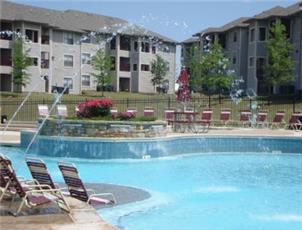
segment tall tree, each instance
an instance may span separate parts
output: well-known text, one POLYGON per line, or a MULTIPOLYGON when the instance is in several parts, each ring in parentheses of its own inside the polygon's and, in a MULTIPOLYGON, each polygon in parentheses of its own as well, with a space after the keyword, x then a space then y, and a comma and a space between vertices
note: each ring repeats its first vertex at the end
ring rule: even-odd
POLYGON ((195 88, 200 89, 210 94, 213 92, 217 92, 220 94, 224 89, 229 89, 234 80, 233 71, 230 70, 230 63, 229 59, 224 56, 222 49, 218 42, 214 42, 214 43, 210 45, 208 51, 204 52, 198 57, 194 60, 193 64, 194 69, 193 82, 195 88))
POLYGON ((106 54, 104 49, 99 49, 96 54, 92 57, 91 62, 93 69, 97 71, 96 73, 92 73, 90 74, 96 78, 97 85, 101 87, 102 95, 103 98, 104 94, 104 86, 112 82, 112 77, 111 72, 114 65, 110 56, 106 54))
POLYGON ((14 41, 13 45, 12 64, 12 69, 11 74, 13 78, 14 87, 14 91, 17 92, 21 92, 22 90, 22 86, 25 86, 29 83, 30 79, 29 75, 26 71, 27 67, 31 65, 32 65, 32 60, 28 55, 28 51, 24 51, 24 42, 22 38, 21 37, 17 37, 14 41))
POLYGON ((156 55, 156 59, 151 62, 151 69, 152 77, 151 81, 154 87, 161 85, 165 79, 166 74, 167 75, 168 70, 168 66, 167 62, 161 57, 162 56, 156 55))
POLYGON ((291 54, 293 47, 286 35, 286 27, 278 19, 270 29, 271 36, 267 43, 268 63, 265 69, 265 81, 268 86, 275 86, 281 84, 287 84, 294 80, 293 71, 294 63, 291 54))

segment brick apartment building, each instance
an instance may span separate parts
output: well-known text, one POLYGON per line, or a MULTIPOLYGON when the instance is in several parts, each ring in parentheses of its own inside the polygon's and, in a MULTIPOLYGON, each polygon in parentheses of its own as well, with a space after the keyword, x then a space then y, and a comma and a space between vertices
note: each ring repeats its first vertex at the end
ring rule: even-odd
POLYGON ((112 85, 114 91, 145 92, 145 93, 154 92, 154 88, 151 82, 151 61, 155 59, 157 54, 163 57, 169 66, 169 71, 165 79, 169 84, 169 93, 174 90, 176 42, 164 36, 129 23, 122 19, 94 14, 72 10, 60 11, 41 8, 5 1, 1 1, 0 14, 1 21, 0 50, 0 91, 13 91, 15 86, 11 75, 12 65, 12 54, 14 35, 3 31, 12 31, 26 36, 25 47, 34 64, 26 69, 30 76, 30 83, 21 89, 25 92, 35 88, 35 92, 50 92, 53 86, 63 87, 68 85, 70 93, 77 94, 84 90, 96 90, 97 86, 95 80, 91 74, 94 70, 91 65, 91 58, 100 48, 100 44, 105 44, 106 51, 111 57, 114 64, 112 71, 112 85), (46 76, 46 80, 42 80, 41 76, 46 76))
POLYGON ((218 41, 222 47, 226 56, 230 59, 231 67, 235 72, 236 76, 243 79, 245 89, 252 89, 260 95, 265 93, 269 90, 264 81, 264 67, 267 62, 267 56, 266 43, 269 37, 270 26, 278 19, 285 25, 287 36, 294 47, 292 54, 294 62, 294 71, 295 81, 287 85, 281 85, 275 88, 273 92, 280 94, 295 93, 302 94, 302 2, 298 2, 288 7, 282 7, 278 6, 268 10, 249 18, 242 17, 227 24, 221 27, 215 28, 208 28, 193 35, 193 37, 182 42, 183 62, 185 65, 190 59, 187 50, 194 45, 201 47, 201 51, 207 45, 209 38, 211 42, 218 41))

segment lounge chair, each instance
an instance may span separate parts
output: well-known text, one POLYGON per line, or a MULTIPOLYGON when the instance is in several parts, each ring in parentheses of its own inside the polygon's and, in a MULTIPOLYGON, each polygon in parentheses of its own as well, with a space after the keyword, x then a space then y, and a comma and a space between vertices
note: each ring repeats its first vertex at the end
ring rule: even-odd
POLYGON ((281 126, 284 127, 285 123, 284 119, 285 113, 284 111, 280 111, 276 112, 276 113, 273 119, 271 124, 271 128, 277 127, 275 128, 281 128, 281 126))
POLYGON ((155 112, 154 108, 150 107, 145 107, 144 110, 144 116, 147 117, 154 117, 155 113, 155 112))
POLYGON ((65 182, 67 186, 71 197, 72 197, 85 202, 92 205, 116 204, 116 200, 113 194, 111 193, 104 193, 96 194, 93 190, 89 189, 86 189, 82 181, 79 176, 78 171, 75 165, 71 163, 60 162, 59 161, 58 166, 63 176, 65 182), (111 199, 109 200, 102 197, 111 197, 111 199), (89 192, 93 193, 91 194, 87 193, 89 192))
POLYGON ((48 204, 54 202, 62 209, 68 212, 70 211, 70 207, 59 189, 52 189, 49 185, 37 184, 29 185, 25 188, 21 183, 17 177, 9 161, 1 156, 0 157, 0 161, 1 167, 7 170, 7 175, 9 186, 13 187, 16 191, 15 197, 14 195, 12 202, 14 202, 16 196, 19 196, 21 198, 21 202, 16 211, 12 214, 18 216, 24 205, 29 208, 33 208, 42 205, 48 204))
POLYGON ((231 113, 230 109, 223 109, 222 111, 221 109, 220 116, 220 124, 224 126, 226 126, 229 121, 230 121, 230 117, 231 113))
POLYGON ((242 126, 248 125, 249 127, 251 124, 251 117, 252 115, 250 110, 242 110, 240 113, 240 122, 242 126))
POLYGON ((53 189, 57 189, 59 188, 57 184, 54 183, 49 173, 45 163, 40 159, 36 158, 26 158, 26 163, 29 169, 32 176, 39 184, 48 185, 53 189))
POLYGON ((267 113, 268 115, 267 111, 261 111, 259 112, 258 112, 256 120, 256 125, 259 126, 263 127, 268 126, 267 119, 267 113))
POLYGON ((291 116, 288 123, 288 128, 296 130, 302 130, 302 124, 300 120, 300 117, 302 117, 302 114, 299 112, 293 112, 291 116))
MULTIPOLYGON (((4 167, 3 164, 0 164, 0 189, 1 193, 0 198, 0 203, 4 197, 7 196, 11 196, 16 194, 16 189, 15 191, 14 187, 10 186, 8 175, 8 172, 7 167, 4 167)), ((2 161, 6 161, 6 164, 11 164, 11 161, 5 156, 1 154, 0 157, 0 158, 2 161)))

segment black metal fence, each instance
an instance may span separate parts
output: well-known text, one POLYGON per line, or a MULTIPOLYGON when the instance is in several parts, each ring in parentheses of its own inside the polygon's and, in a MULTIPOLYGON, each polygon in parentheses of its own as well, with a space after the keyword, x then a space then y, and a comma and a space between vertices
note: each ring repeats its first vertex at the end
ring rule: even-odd
MULTIPOLYGON (((253 105, 257 105, 257 110, 266 110, 269 114, 269 118, 270 120, 277 111, 285 111, 287 115, 286 120, 293 111, 302 111, 302 97, 293 96, 286 96, 282 97, 278 97, 269 97, 253 99, 245 98, 236 103, 236 102, 229 98, 223 97, 194 97, 190 102, 186 104, 186 108, 191 108, 197 111, 201 111, 205 108, 209 107, 213 109, 213 119, 219 119, 219 114, 221 109, 228 108, 232 111, 232 120, 238 120, 240 111, 242 110, 251 109, 253 105)), ((143 99, 134 99, 124 98, 126 99, 113 100, 113 105, 121 112, 130 107, 135 107, 138 112, 138 116, 143 116, 143 111, 145 107, 153 107, 155 110, 155 114, 158 119, 162 119, 164 115, 164 110, 167 108, 183 109, 184 105, 171 96, 171 97, 160 99, 155 98, 143 99)), ((24 103, 24 104, 19 111, 14 120, 19 121, 34 121, 38 119, 38 105, 44 104, 54 108, 51 114, 56 115, 56 108, 53 106, 54 100, 44 99, 40 100, 30 100, 24 103)), ((0 101, 1 111, 1 116, 6 115, 10 119, 21 104, 22 101, 18 100, 13 100, 5 99, 0 101)), ((63 100, 59 103, 66 105, 68 109, 68 116, 75 116, 75 108, 77 104, 86 100, 85 98, 83 99, 63 100)))

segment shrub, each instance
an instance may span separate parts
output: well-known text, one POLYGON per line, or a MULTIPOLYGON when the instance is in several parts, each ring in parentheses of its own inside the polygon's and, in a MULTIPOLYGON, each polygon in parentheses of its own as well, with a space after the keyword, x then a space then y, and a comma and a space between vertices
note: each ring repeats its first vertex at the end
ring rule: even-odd
POLYGON ((111 99, 103 98, 105 99, 100 99, 92 100, 84 102, 78 104, 76 113, 78 117, 83 117, 88 118, 102 116, 106 116, 110 114, 110 108, 112 105, 112 101, 111 99))
POLYGON ((129 120, 133 118, 135 118, 135 114, 134 113, 126 112, 120 112, 119 114, 118 112, 117 118, 121 120, 129 120))

